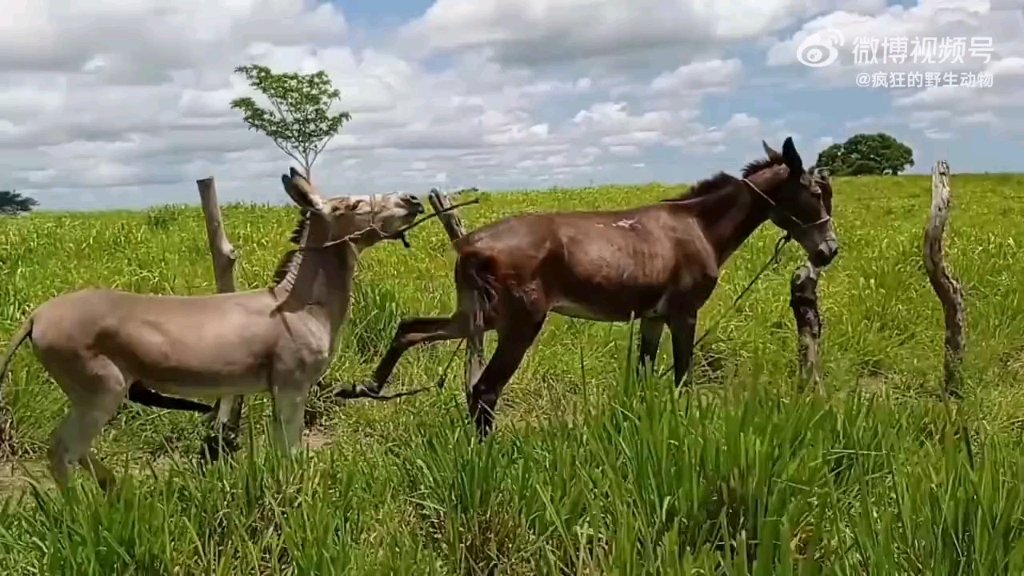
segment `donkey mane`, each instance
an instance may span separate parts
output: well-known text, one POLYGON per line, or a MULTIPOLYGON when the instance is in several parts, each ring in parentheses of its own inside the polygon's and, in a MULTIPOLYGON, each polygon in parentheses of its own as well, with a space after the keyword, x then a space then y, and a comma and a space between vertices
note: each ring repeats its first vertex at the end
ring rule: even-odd
MULTIPOLYGON (((283 254, 273 274, 273 284, 276 286, 281 284, 292 273, 296 272, 302 260, 302 252, 296 249, 292 249, 283 254)), ((301 245, 308 231, 311 213, 305 210, 301 210, 301 215, 289 239, 294 244, 301 245)))
MULTIPOLYGON (((689 200, 706 196, 724 189, 739 182, 738 178, 724 172, 719 172, 709 178, 699 181, 681 195, 663 200, 663 202, 669 202, 689 200)), ((742 169, 741 178, 748 178, 764 170, 783 163, 782 159, 762 158, 749 163, 742 169)))

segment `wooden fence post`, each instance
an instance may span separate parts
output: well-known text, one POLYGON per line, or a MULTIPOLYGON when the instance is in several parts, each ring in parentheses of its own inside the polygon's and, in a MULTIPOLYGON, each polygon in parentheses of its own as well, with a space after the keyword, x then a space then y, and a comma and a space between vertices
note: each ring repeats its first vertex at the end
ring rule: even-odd
POLYGON ((0 387, 0 462, 9 458, 13 458, 16 452, 16 442, 12 424, 13 416, 11 411, 2 397, 2 387, 0 387))
MULTIPOLYGON (((216 286, 218 293, 230 293, 235 291, 233 272, 238 255, 225 233, 218 201, 214 177, 197 180, 197 184, 206 226, 208 241, 213 263, 216 286)), ((228 421, 224 424, 217 416, 220 410, 221 400, 216 401, 213 410, 213 424, 204 441, 202 456, 212 461, 217 460, 225 449, 228 453, 237 451, 239 447, 238 437, 244 397, 238 397, 233 403, 228 421)))
POLYGON ((923 258, 929 280, 943 308, 945 329, 944 340, 944 373, 943 390, 946 395, 958 398, 962 395, 960 369, 965 348, 964 336, 965 314, 962 290, 960 284, 949 275, 944 262, 943 243, 944 231, 948 220, 951 202, 951 191, 949 181, 950 170, 947 162, 940 159, 932 170, 932 200, 929 220, 924 232, 923 258))
MULTIPOLYGON (((478 378, 484 367, 484 339, 482 334, 473 334, 466 339, 467 345, 464 374, 465 378, 465 389, 467 393, 478 378)), ((439 214, 439 219, 447 234, 452 242, 465 235, 465 229, 460 218, 454 211, 439 214)), ((453 205, 449 197, 435 188, 430 191, 428 199, 434 211, 438 212, 453 205)))
POLYGON ((798 337, 798 354, 800 379, 803 386, 813 383, 820 393, 824 392, 821 381, 819 357, 819 347, 822 323, 817 304, 817 296, 816 289, 820 270, 809 262, 805 262, 794 271, 790 287, 791 294, 790 305, 795 319, 798 337))

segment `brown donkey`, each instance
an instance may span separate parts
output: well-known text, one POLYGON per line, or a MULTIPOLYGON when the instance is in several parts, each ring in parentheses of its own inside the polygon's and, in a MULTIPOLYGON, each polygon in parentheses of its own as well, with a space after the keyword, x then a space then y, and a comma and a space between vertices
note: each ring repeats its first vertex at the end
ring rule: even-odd
POLYGON ((769 157, 746 166, 740 179, 722 172, 697 184, 683 196, 627 210, 535 213, 509 217, 476 230, 452 243, 458 254, 455 270, 458 304, 453 316, 403 319, 386 354, 376 369, 372 382, 338 394, 349 397, 378 396, 404 351, 418 344, 466 337, 492 330, 498 331, 498 345, 491 359, 467 392, 469 411, 482 438, 489 434, 498 397, 536 338, 549 312, 595 321, 624 321, 641 318, 640 365, 654 362, 664 326, 668 325, 672 339, 675 380, 677 387, 690 368, 697 314, 715 289, 722 265, 761 224, 769 219, 800 242, 814 266, 826 267, 838 253, 838 244, 818 181, 807 173, 791 138, 786 138, 781 155, 763 143, 769 157))

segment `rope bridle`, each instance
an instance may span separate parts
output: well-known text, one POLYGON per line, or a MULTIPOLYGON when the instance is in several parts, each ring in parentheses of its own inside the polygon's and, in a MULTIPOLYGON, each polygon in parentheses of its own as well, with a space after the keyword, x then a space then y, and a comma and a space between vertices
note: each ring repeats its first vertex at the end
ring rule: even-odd
POLYGON ((371 221, 371 225, 356 232, 339 239, 329 241, 317 246, 299 246, 294 250, 304 251, 325 249, 346 242, 355 242, 372 233, 378 235, 380 240, 401 239, 406 248, 410 247, 405 233, 431 219, 465 206, 480 203, 479 198, 455 204, 434 212, 419 219, 390 233, 384 233, 371 221))
MULTIPOLYGON (((771 210, 788 218, 797 224, 801 228, 805 228, 829 222, 832 218, 826 211, 826 215, 822 218, 816 221, 809 223, 804 223, 788 211, 782 209, 779 205, 763 192, 747 178, 743 178, 742 181, 764 199, 772 206, 771 210)), ((824 202, 821 198, 820 191, 815 194, 824 209, 824 202)))

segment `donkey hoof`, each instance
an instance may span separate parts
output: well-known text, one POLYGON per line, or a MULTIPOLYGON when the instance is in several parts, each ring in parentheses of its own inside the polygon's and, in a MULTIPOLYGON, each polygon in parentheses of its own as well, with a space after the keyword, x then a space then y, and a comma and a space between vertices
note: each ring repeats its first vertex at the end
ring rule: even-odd
POLYGON ((377 398, 380 393, 379 389, 372 383, 370 384, 360 384, 354 385, 350 388, 346 389, 341 389, 334 393, 335 398, 347 399, 370 398, 377 398))
POLYGON ((241 448, 237 438, 230 434, 219 436, 215 434, 210 434, 205 439, 199 453, 199 462, 201 467, 214 463, 226 456, 229 457, 241 448))
POLYGON ((381 394, 381 387, 372 382, 370 383, 357 385, 356 390, 360 397, 373 398, 379 398, 381 394))

